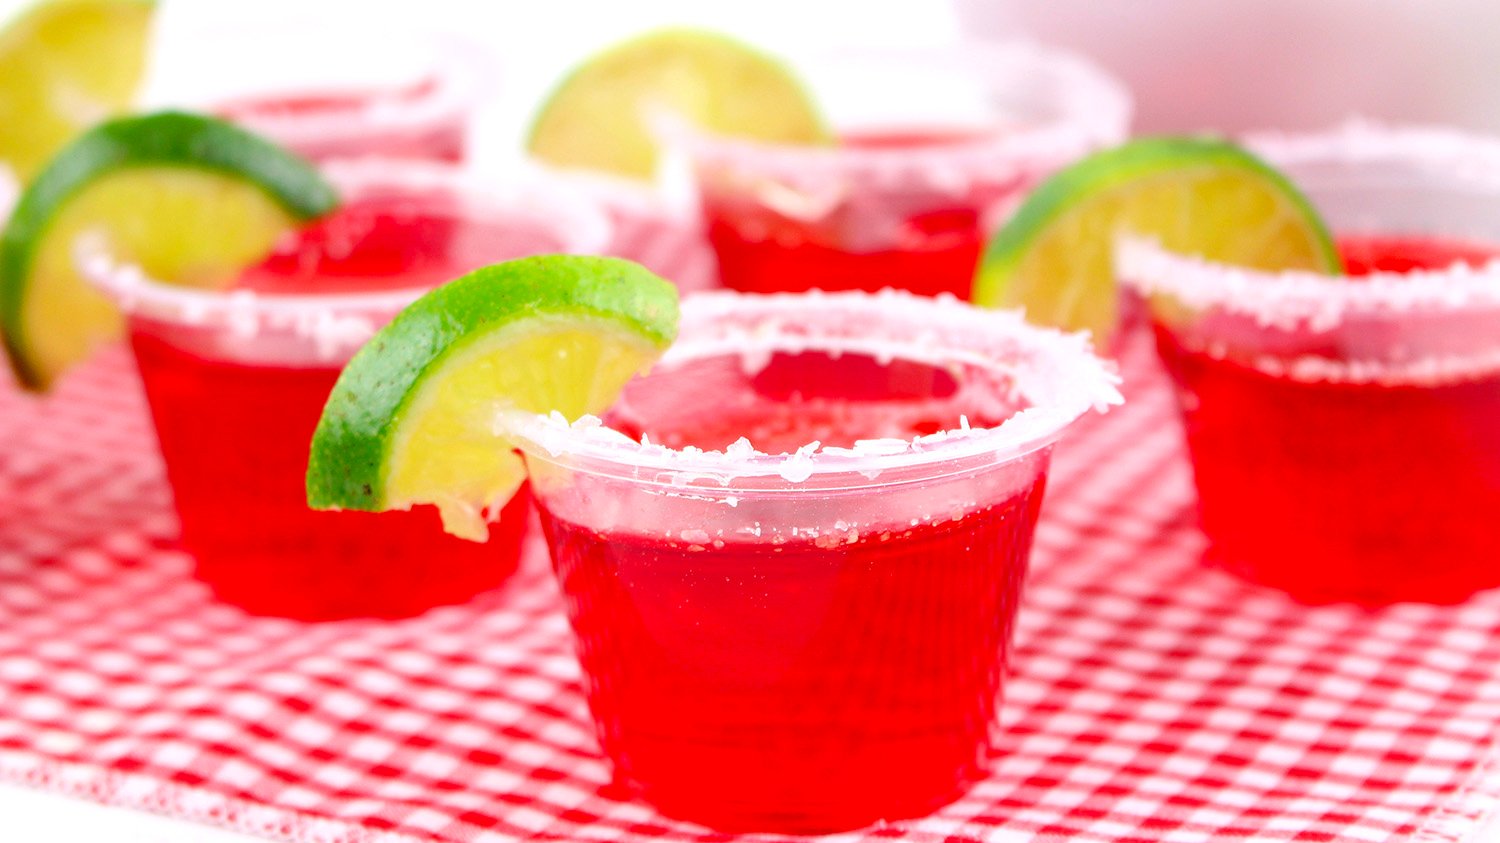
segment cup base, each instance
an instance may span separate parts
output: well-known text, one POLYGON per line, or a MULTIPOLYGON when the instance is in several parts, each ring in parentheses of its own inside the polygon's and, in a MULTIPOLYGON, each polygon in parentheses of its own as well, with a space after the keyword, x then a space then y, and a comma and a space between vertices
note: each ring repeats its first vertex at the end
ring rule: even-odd
POLYGON ((1409 562, 1410 571, 1399 577, 1372 571, 1363 574, 1346 571, 1325 571, 1303 560, 1288 560, 1279 565, 1254 563, 1212 547, 1204 554, 1204 564, 1224 570, 1251 583, 1283 592, 1299 603, 1310 605, 1353 604, 1371 609, 1407 602, 1443 605, 1461 604, 1481 591, 1500 587, 1500 574, 1490 560, 1473 559, 1467 564, 1448 562, 1441 566, 1425 565, 1416 559, 1409 562))
POLYGON ((748 799, 743 807, 730 804, 706 805, 699 790, 688 794, 667 791, 632 788, 628 783, 621 784, 665 816, 699 824, 725 833, 738 834, 758 834, 820 835, 852 831, 881 823, 919 818, 928 815, 959 798, 982 776, 977 772, 956 782, 952 788, 937 794, 919 795, 911 792, 868 794, 859 802, 840 805, 779 803, 774 810, 768 810, 765 803, 751 804, 748 799))

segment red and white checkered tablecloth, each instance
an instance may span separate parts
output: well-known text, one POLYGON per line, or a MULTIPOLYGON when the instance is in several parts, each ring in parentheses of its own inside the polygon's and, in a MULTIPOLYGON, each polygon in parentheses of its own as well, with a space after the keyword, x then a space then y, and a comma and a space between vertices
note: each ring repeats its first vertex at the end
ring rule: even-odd
MULTIPOLYGON (((68 379, 58 394, 38 402, 0 383, 0 778, 291 841, 730 840, 729 836, 660 817, 644 804, 618 799, 593 739, 561 603, 539 545, 509 584, 470 603, 400 622, 299 623, 250 617, 216 602, 190 576, 191 560, 174 546, 175 521, 138 386, 124 353, 116 350, 68 379)), ((1500 592, 1484 593, 1460 607, 1307 608, 1199 565, 1190 481, 1167 389, 1140 352, 1130 356, 1131 405, 1081 428, 1060 452, 1026 591, 994 773, 962 799, 929 817, 827 838, 925 841, 1470 841, 1500 797, 1500 592)))

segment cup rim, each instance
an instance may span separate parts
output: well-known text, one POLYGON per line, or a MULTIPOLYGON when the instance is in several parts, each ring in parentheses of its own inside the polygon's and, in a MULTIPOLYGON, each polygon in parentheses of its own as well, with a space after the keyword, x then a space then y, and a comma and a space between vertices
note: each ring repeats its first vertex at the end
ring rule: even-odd
MULTIPOLYGON (((1168 250, 1153 238, 1120 234, 1114 252, 1115 275, 1125 287, 1145 296, 1167 295, 1192 310, 1216 309, 1253 318, 1261 325, 1287 327, 1305 324, 1317 329, 1330 329, 1352 316, 1453 313, 1500 306, 1500 256, 1476 268, 1459 262, 1445 268, 1370 272, 1352 284, 1349 279, 1305 270, 1267 271, 1226 264, 1168 250)), ((1329 131, 1302 133, 1263 133, 1246 136, 1246 145, 1278 167, 1308 166, 1323 163, 1349 163, 1375 175, 1395 164, 1448 179, 1460 176, 1467 185, 1500 198, 1500 137, 1427 127, 1390 127, 1357 121, 1329 131)))
MULTIPOLYGON (((204 290, 171 285, 151 277, 138 266, 113 256, 99 239, 85 236, 74 246, 74 262, 85 279, 112 300, 125 313, 162 321, 198 325, 231 324, 242 330, 259 322, 283 322, 288 319, 313 320, 347 314, 393 314, 429 290, 430 284, 377 292, 293 293, 264 293, 248 290, 204 290)), ((544 174, 528 168, 516 169, 503 177, 481 178, 461 165, 427 160, 368 156, 323 161, 318 168, 341 194, 388 186, 449 189, 478 214, 492 208, 495 213, 532 212, 551 220, 565 253, 588 254, 602 252, 612 235, 611 223, 597 206, 561 188, 544 174)))
MULTIPOLYGON (((1114 365, 1094 355, 1087 333, 1067 333, 1026 323, 1020 312, 980 309, 948 296, 930 298, 888 288, 875 294, 857 291, 759 294, 719 291, 689 294, 681 303, 682 334, 660 361, 664 364, 727 354, 817 348, 806 328, 811 312, 822 309, 868 320, 898 320, 921 330, 920 353, 942 355, 950 362, 972 363, 1011 374, 1029 404, 994 427, 961 427, 916 438, 869 440, 850 448, 824 447, 813 441, 790 453, 770 454, 757 450, 743 439, 719 451, 635 441, 588 415, 570 424, 562 415, 503 411, 495 428, 531 457, 646 484, 727 486, 739 478, 781 479, 783 485, 761 491, 806 491, 812 481, 863 474, 863 486, 881 485, 880 472, 935 466, 942 463, 987 457, 992 465, 1015 460, 1057 441, 1065 429, 1091 410, 1102 412, 1123 402, 1114 365), (1051 387, 1050 396, 1036 391, 1051 387)), ((830 343, 829 349, 921 359, 913 340, 883 343, 878 337, 867 342, 830 343)))
POLYGON ((663 112, 649 116, 652 130, 668 148, 677 148, 696 161, 739 165, 759 171, 781 172, 789 176, 809 171, 856 172, 873 168, 950 168, 961 162, 992 166, 998 161, 1072 159, 1096 147, 1122 141, 1127 134, 1134 102, 1126 86, 1080 54, 1026 40, 996 42, 969 42, 941 47, 855 48, 828 52, 829 57, 852 58, 884 56, 977 66, 989 75, 1004 75, 1008 80, 1034 84, 1043 76, 1063 81, 1067 96, 1055 99, 1060 113, 1035 124, 985 126, 972 136, 940 144, 898 148, 822 146, 783 144, 717 134, 698 127, 678 115, 663 112))
MULTIPOLYGON (((388 34, 407 43, 418 42, 431 53, 431 88, 414 97, 405 86, 360 86, 358 102, 345 107, 294 114, 259 113, 237 114, 231 120, 288 145, 309 145, 377 130, 405 129, 433 124, 468 113, 475 105, 493 92, 500 63, 479 42, 450 33, 420 27, 412 31, 370 22, 358 23, 359 31, 388 34)), ((253 24, 247 28, 206 27, 194 37, 205 38, 225 37, 254 40, 259 32, 283 33, 298 22, 253 24)), ((228 106, 296 92, 273 89, 260 93, 244 94, 202 101, 198 106, 216 112, 228 106)))
POLYGON ((1328 129, 1296 132, 1280 131, 1258 131, 1245 134, 1242 139, 1246 146, 1278 167, 1295 167, 1327 162, 1336 162, 1375 167, 1383 163, 1395 163, 1420 166, 1424 171, 1461 176, 1484 188, 1500 192, 1500 136, 1436 125, 1386 123, 1356 117, 1328 129))

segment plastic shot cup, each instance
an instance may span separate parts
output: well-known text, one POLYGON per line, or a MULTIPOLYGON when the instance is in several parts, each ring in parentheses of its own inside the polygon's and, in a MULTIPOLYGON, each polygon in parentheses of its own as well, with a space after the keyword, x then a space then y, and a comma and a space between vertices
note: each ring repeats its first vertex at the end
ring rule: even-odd
POLYGON ((1033 186, 1051 172, 1096 149, 1120 142, 1127 132, 1132 103, 1123 87, 1078 57, 1033 45, 1011 44, 921 49, 844 52, 801 68, 815 96, 828 106, 838 140, 831 146, 778 145, 708 134, 663 114, 659 130, 666 143, 688 162, 699 189, 707 236, 716 253, 723 286, 750 292, 899 288, 925 294, 948 292, 967 299, 985 241, 1033 186))
POLYGON ((556 572, 567 600, 598 738, 620 782, 671 815, 730 831, 825 832, 923 814, 959 796, 986 768, 1035 521, 1054 444, 1080 415, 1119 401, 1114 378, 1081 338, 1027 326, 1016 315, 891 291, 765 296, 707 292, 684 300, 679 339, 650 374, 633 382, 603 421, 513 414, 499 423, 521 442, 556 572))
POLYGON ((349 21, 339 25, 338 37, 330 39, 326 21, 292 19, 226 29, 221 25, 165 38, 156 79, 163 90, 151 97, 181 103, 228 118, 309 158, 321 160, 374 156, 459 162, 469 158, 471 123, 476 111, 493 88, 496 64, 480 46, 450 35, 349 21))
POLYGON ((484 264, 531 254, 594 251, 608 239, 607 223, 596 209, 532 184, 478 184, 452 165, 362 159, 325 169, 344 200, 342 206, 220 293, 164 285, 98 244, 79 244, 84 273, 128 314, 128 333, 155 425, 181 525, 182 546, 196 559, 196 575, 222 599, 255 613, 311 620, 409 616, 437 605, 461 602, 500 583, 514 567, 530 514, 528 495, 520 494, 500 514, 487 544, 464 541, 444 533, 432 507, 382 513, 310 511, 305 500, 305 477, 310 437, 342 366, 377 329, 424 291, 484 264))
POLYGON ((1335 232, 1350 277, 1256 272, 1172 254, 1147 241, 1122 242, 1116 265, 1122 282, 1145 299, 1161 358, 1176 384, 1197 486, 1200 521, 1210 543, 1208 560, 1311 602, 1456 601, 1500 582, 1494 561, 1500 535, 1493 513, 1500 511, 1500 307, 1500 141, 1443 131, 1386 129, 1356 125, 1328 134, 1252 138, 1252 144, 1306 192, 1335 232))

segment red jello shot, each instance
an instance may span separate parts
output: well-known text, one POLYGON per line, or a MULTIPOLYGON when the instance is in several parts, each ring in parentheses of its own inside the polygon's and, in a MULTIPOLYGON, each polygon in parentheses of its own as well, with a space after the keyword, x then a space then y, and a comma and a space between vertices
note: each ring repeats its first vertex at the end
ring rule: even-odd
POLYGON ((1072 55, 1031 45, 972 45, 934 50, 856 51, 800 64, 815 97, 828 111, 838 136, 833 146, 780 145, 704 133, 666 117, 658 121, 667 146, 688 160, 699 189, 707 234, 717 256, 720 281, 729 289, 756 292, 898 288, 929 295, 948 292, 967 299, 984 242, 1032 187, 1062 165, 1125 138, 1132 104, 1125 90, 1101 71, 1072 55))
POLYGON ((1016 315, 889 291, 765 296, 709 292, 683 301, 680 337, 650 374, 633 382, 604 420, 517 415, 505 421, 521 444, 572 625, 600 743, 620 783, 668 814, 729 831, 828 832, 927 813, 955 798, 987 768, 1016 610, 1053 446, 1077 417, 1118 400, 1113 377, 1081 338, 1026 326, 1016 315))
POLYGON ((448 165, 363 159, 357 163, 330 163, 326 171, 344 201, 336 213, 306 229, 223 293, 166 286, 98 250, 82 257, 85 274, 128 313, 129 336, 151 410, 180 521, 182 546, 196 559, 196 575, 222 599, 254 613, 310 620, 409 616, 441 604, 461 602, 500 583, 513 570, 530 513, 527 495, 520 494, 500 513, 488 543, 472 543, 445 534, 431 508, 382 513, 312 511, 305 502, 308 445, 323 407, 343 365, 376 330, 422 292, 481 265, 530 254, 594 251, 607 239, 607 224, 599 211, 536 186, 483 186, 448 165))
POLYGON ((1357 126, 1327 135, 1262 138, 1255 146, 1305 191, 1333 228, 1350 277, 1250 271, 1169 253, 1148 242, 1124 242, 1117 257, 1121 279, 1147 299, 1161 357, 1177 386, 1210 561, 1306 601, 1384 604, 1401 601, 1454 602, 1499 584, 1500 432, 1500 141, 1450 133, 1357 126))
POLYGON ((232 120, 313 160, 378 156, 459 162, 469 158, 472 116, 493 87, 497 64, 479 45, 457 37, 417 29, 399 29, 355 21, 340 21, 336 38, 329 35, 327 20, 296 18, 226 30, 221 26, 186 32, 182 38, 165 37, 158 58, 159 98, 183 104, 232 120))

